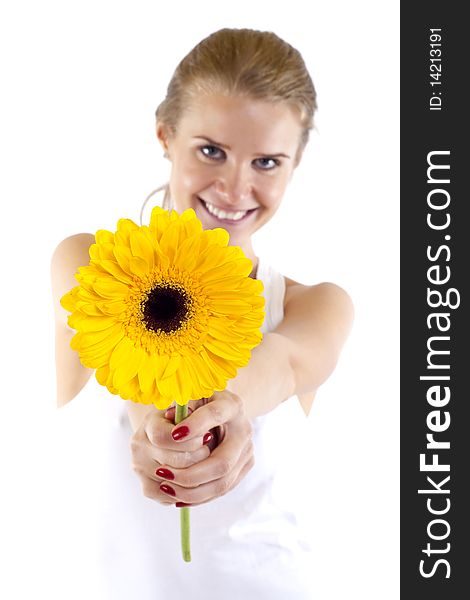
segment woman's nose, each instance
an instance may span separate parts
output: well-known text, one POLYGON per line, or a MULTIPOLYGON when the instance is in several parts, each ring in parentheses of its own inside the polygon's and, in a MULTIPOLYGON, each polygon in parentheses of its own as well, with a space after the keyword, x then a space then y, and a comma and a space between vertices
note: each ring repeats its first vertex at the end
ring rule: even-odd
POLYGON ((247 174, 243 168, 226 170, 217 180, 215 184, 215 188, 218 195, 226 202, 233 204, 238 204, 246 199, 252 192, 252 182, 248 172, 247 174))

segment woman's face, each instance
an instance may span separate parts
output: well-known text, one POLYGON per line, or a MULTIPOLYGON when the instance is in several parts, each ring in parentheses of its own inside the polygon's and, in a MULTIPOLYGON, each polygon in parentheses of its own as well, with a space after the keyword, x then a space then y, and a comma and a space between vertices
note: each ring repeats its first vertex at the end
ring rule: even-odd
POLYGON ((273 103, 242 97, 233 97, 221 95, 205 95, 194 101, 181 118, 176 133, 168 136, 163 126, 158 125, 157 133, 171 160, 170 192, 178 212, 192 207, 206 230, 221 226, 229 232, 231 245, 240 245, 250 256, 251 252, 251 235, 269 220, 277 210, 297 162, 302 129, 299 117, 295 111, 285 103, 273 103))

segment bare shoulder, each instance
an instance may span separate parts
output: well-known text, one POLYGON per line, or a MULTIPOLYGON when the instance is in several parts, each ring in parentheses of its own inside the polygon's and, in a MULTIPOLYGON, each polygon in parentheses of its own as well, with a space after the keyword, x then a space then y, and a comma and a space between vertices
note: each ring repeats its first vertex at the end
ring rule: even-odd
POLYGON ((54 251, 51 262, 51 278, 55 317, 55 335, 57 388, 57 406, 63 406, 75 398, 91 376, 92 370, 82 366, 76 352, 71 349, 70 342, 75 332, 67 326, 68 313, 60 304, 60 298, 78 284, 74 277, 80 266, 86 266, 89 262, 89 247, 94 241, 94 235, 82 233, 65 238, 54 251))
POLYGON ((93 235, 88 233, 79 233, 66 238, 59 243, 54 252, 52 258, 51 267, 53 271, 58 271, 64 269, 68 270, 73 263, 80 263, 76 266, 81 266, 84 264, 89 262, 89 253, 88 253, 90 245, 93 244, 95 239, 93 235))
POLYGON ((89 246, 94 243, 94 235, 87 233, 81 233, 69 237, 60 242, 54 251, 51 262, 51 278, 54 301, 57 316, 65 314, 60 305, 60 298, 72 288, 77 285, 74 275, 79 267, 89 263, 89 246))
POLYGON ((285 276, 286 288, 286 292, 284 302, 284 307, 286 314, 293 311, 312 310, 321 312, 326 311, 330 313, 334 313, 346 323, 351 324, 354 313, 353 303, 348 293, 342 287, 330 282, 324 282, 313 285, 304 285, 285 276))
POLYGON ((317 389, 327 378, 333 370, 342 347, 349 333, 353 318, 353 306, 349 295, 340 287, 332 283, 323 283, 307 286, 285 277, 286 289, 284 304, 284 319, 275 331, 284 335, 289 345, 292 363, 295 367, 297 379, 297 393, 301 406, 307 415, 310 411, 317 389))

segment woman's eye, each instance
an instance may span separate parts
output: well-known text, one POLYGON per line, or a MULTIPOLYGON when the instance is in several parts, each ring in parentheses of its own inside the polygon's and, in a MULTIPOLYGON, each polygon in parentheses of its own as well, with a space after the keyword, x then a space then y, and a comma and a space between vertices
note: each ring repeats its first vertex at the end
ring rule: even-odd
POLYGON ((219 148, 215 146, 209 145, 204 146, 200 147, 200 152, 206 157, 212 159, 216 159, 223 158, 225 153, 219 148))
POLYGON ((259 158, 254 161, 259 168, 263 170, 269 170, 273 169, 280 164, 279 160, 273 158, 265 157, 261 157, 263 158, 259 158))

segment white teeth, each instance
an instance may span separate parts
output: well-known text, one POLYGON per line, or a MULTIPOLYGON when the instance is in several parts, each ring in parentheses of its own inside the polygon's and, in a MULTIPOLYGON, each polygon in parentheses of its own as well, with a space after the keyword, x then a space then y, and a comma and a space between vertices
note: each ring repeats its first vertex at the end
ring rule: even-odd
POLYGON ((242 211, 230 212, 220 209, 206 201, 203 201, 208 211, 213 215, 221 219, 226 219, 235 221, 239 220, 245 216, 248 211, 242 211))

